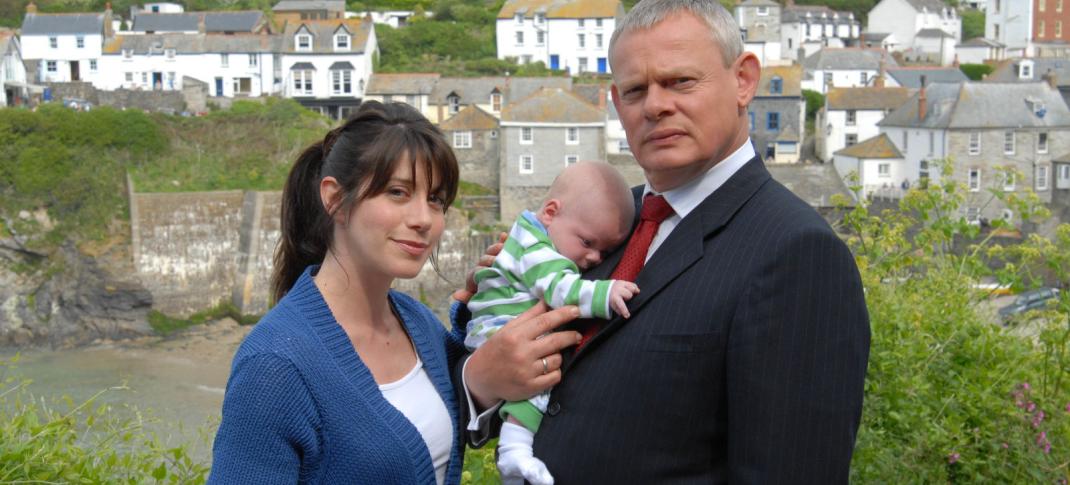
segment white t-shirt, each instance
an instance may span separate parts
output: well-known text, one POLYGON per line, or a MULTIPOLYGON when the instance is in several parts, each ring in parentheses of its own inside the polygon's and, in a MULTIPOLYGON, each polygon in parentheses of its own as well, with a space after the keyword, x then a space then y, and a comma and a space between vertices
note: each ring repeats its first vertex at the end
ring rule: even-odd
POLYGON ((397 381, 378 386, 386 400, 401 412, 414 426, 420 433, 430 453, 435 472, 437 483, 443 485, 453 443, 453 435, 452 420, 444 403, 436 390, 418 356, 416 365, 408 374, 397 381))

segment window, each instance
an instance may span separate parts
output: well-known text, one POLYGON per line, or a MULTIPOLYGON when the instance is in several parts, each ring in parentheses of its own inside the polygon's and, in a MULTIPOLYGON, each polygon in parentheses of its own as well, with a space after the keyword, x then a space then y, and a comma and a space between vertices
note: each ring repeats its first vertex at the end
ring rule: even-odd
POLYGON ((577 35, 578 39, 578 45, 581 49, 585 48, 585 34, 581 33, 577 35))
POLYGON ((782 94, 782 79, 778 76, 771 78, 769 88, 770 94, 782 94))
POLYGON ((141 81, 142 85, 149 85, 149 79, 148 72, 142 72, 141 75, 141 81))
POLYGON ((313 77, 314 71, 310 70, 298 70, 293 71, 294 81, 294 95, 313 95, 313 77))
POLYGON ((979 192, 981 185, 981 168, 970 168, 968 172, 968 189, 972 192, 979 192))
POLYGON ((516 13, 514 17, 514 21, 518 24, 522 24, 523 22, 523 13, 516 13))
POLYGON ((58 48, 58 38, 53 36, 49 38, 49 44, 50 48, 58 48))
POLYGON ((919 179, 929 179, 929 162, 926 160, 921 160, 919 163, 919 179))
MULTIPOLYGON (((621 153, 631 153, 630 146, 626 140, 618 140, 618 151, 621 153)), ((1070 166, 1064 166, 1064 168, 1070 168, 1070 166)), ((1067 176, 1070 177, 1070 175, 1067 176)))
POLYGON ((335 51, 346 51, 350 50, 350 36, 347 34, 336 34, 335 37, 335 51))
MULTIPOLYGON (((1048 189, 1048 167, 1044 165, 1040 165, 1036 167, 1036 190, 1040 191, 1048 189)), ((1065 169, 1069 166, 1064 166, 1065 169)))
POLYGON ((1070 180, 1070 165, 1060 165, 1059 170, 1060 174, 1059 175, 1059 180, 1070 180))
POLYGON ((301 34, 296 36, 295 37, 295 43, 297 51, 312 51, 312 40, 311 35, 305 34, 301 34))
POLYGON ((520 155, 519 172, 522 174, 529 174, 533 173, 533 157, 530 155, 520 155))
POLYGON ((174 49, 170 49, 170 48, 164 50, 166 60, 167 59, 174 59, 176 54, 176 50, 174 49))
POLYGON ((459 96, 455 94, 450 94, 447 98, 448 109, 450 114, 456 114, 459 110, 459 96))
POLYGON ((502 107, 502 95, 499 93, 492 94, 490 99, 493 112, 500 112, 502 107))
POLYGON ((860 85, 862 86, 866 86, 868 81, 868 73, 866 72, 861 72, 860 75, 860 85))
POLYGON ((578 162, 578 156, 576 155, 566 155, 565 158, 565 165, 566 167, 574 164, 578 162))
POLYGON ((169 89, 175 89, 176 72, 168 72, 167 75, 167 81, 169 89))
POLYGON ((973 223, 977 223, 979 219, 980 213, 980 209, 975 207, 966 207, 966 217, 967 221, 973 223))
POLYGON ((545 14, 541 13, 536 13, 534 17, 534 20, 536 24, 543 24, 545 21, 545 14))
POLYGON ((858 135, 856 134, 848 134, 846 135, 845 136, 845 147, 853 146, 853 145, 857 144, 857 139, 858 135))
POLYGON ((769 8, 764 6, 759 6, 761 7, 757 7, 757 15, 760 16, 768 16, 769 14, 769 8))
POLYGON ((1040 12, 1044 12, 1046 7, 1046 0, 1038 0, 1038 11, 1040 12))
POLYGON ((258 65, 258 56, 255 54, 248 54, 248 63, 249 67, 257 67, 258 65))
POLYGON ((779 116, 779 112, 771 112, 767 114, 767 130, 772 131, 777 131, 780 129, 779 116))
POLYGON ((1015 132, 1009 131, 1004 133, 1004 153, 1012 156, 1015 152, 1015 132))
MULTIPOLYGON (((1000 39, 1000 24, 997 23, 993 25, 994 27, 994 40, 996 40, 1000 39)), ((997 6, 998 4, 998 0, 997 1, 997 6)))
POLYGON ((332 90, 332 95, 343 95, 352 93, 352 70, 331 70, 332 90))
POLYGON ((1055 21, 1054 37, 1059 38, 1063 37, 1062 36, 1062 21, 1060 20, 1055 21))
POLYGON ((579 58, 578 59, 578 72, 586 72, 587 70, 587 58, 585 57, 581 57, 579 58))
POLYGON ((932 131, 928 131, 928 155, 931 156, 933 155, 935 146, 935 133, 932 131))
POLYGON ((829 89, 834 86, 833 79, 833 73, 831 72, 826 71, 824 74, 824 82, 826 90, 829 89))
POLYGON ((1033 65, 1031 61, 1023 61, 1019 66, 1019 79, 1031 79, 1033 75, 1033 65))
POLYGON ((904 151, 905 152, 909 150, 909 141, 908 132, 904 131, 902 135, 903 152, 904 151))
POLYGON ((545 32, 543 31, 537 31, 536 34, 536 45, 539 46, 543 46, 545 43, 545 32))
POLYGON ((994 11, 995 13, 999 13, 1001 8, 1001 0, 995 0, 994 11))
POLYGON ((1048 153, 1048 133, 1038 133, 1037 150, 1038 153, 1048 153))
POLYGON ((55 73, 58 72, 57 61, 46 61, 46 68, 47 72, 51 73, 55 73))
POLYGON ((1043 20, 1039 20, 1037 30, 1037 37, 1044 37, 1045 35, 1045 21, 1043 20))
POLYGON ((98 70, 98 66, 97 61, 96 59, 93 59, 89 60, 89 67, 90 71, 94 71, 94 72, 98 70))
MULTIPOLYGON (((601 18, 596 18, 595 21, 595 27, 597 28, 601 28, 603 25, 603 19, 601 18)), ((1061 8, 1060 6, 1060 10, 1061 12, 1061 8)))
POLYGON ((133 73, 131 72, 126 72, 125 75, 125 81, 128 83, 133 83, 133 73))
POLYGON ((122 55, 124 59, 128 59, 126 60, 132 59, 133 53, 132 49, 123 49, 122 51, 122 55))
POLYGON ((472 144, 472 131, 459 131, 453 133, 453 147, 455 148, 464 149, 471 148, 472 144))
POLYGON ((77 36, 76 39, 76 47, 80 49, 84 48, 85 46, 85 40, 84 36, 77 36))
POLYGON ((522 127, 520 130, 520 136, 519 140, 520 144, 533 144, 533 133, 531 127, 522 127))
POLYGON ((600 34, 595 34, 596 40, 596 48, 602 48, 603 46, 603 34, 598 33, 600 34))
POLYGON ((890 169, 890 163, 878 163, 878 178, 891 178, 890 169))
POLYGON ((578 20, 578 27, 580 28, 584 28, 585 24, 585 19, 581 18, 579 19, 578 20))
POLYGON ((519 46, 523 46, 524 40, 524 36, 522 31, 518 31, 515 33, 516 41, 516 45, 519 46))
POLYGON ((1015 190, 1015 180, 1016 176, 1014 171, 1008 169, 1008 172, 1001 173, 1000 177, 1002 180, 1002 185, 1003 191, 1007 192, 1015 190))
POLYGON ((855 126, 857 119, 857 114, 855 110, 846 110, 846 126, 855 126))
POLYGON ((1055 7, 1056 12, 1062 12, 1063 10, 1063 0, 1055 0, 1055 4, 1056 8, 1055 7))
POLYGON ((981 148, 981 134, 978 132, 971 132, 969 135, 969 144, 968 153, 971 155, 976 155, 980 154, 981 148))
POLYGON ((234 78, 232 82, 233 93, 236 95, 246 95, 250 94, 251 90, 251 78, 247 77, 240 77, 238 78, 234 78))
POLYGON ((229 54, 223 53, 224 54, 220 54, 220 63, 221 67, 228 67, 229 65, 229 54))
POLYGON ((579 131, 577 127, 567 127, 566 130, 566 144, 575 145, 579 143, 579 131))

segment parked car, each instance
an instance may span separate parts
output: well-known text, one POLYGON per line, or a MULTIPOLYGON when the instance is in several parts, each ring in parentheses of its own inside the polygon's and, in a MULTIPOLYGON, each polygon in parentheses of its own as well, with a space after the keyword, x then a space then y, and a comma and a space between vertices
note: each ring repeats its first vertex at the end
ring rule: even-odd
POLYGON ((1016 316, 1031 310, 1044 308, 1050 300, 1058 298, 1059 290, 1055 288, 1049 288, 1045 287, 1025 292, 1019 295, 1011 304, 999 309, 998 313, 1002 322, 1006 324, 1016 316))

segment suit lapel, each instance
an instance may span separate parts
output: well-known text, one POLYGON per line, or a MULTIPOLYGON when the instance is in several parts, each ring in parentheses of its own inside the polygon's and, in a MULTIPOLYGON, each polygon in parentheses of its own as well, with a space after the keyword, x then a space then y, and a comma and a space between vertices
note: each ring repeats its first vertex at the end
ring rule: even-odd
MULTIPOLYGON (((736 213, 770 177, 762 159, 755 157, 742 167, 684 218, 661 245, 639 273, 636 280, 641 292, 628 305, 632 315, 630 320, 635 321, 642 307, 704 255, 704 241, 726 225, 736 213)), ((599 346, 600 342, 629 321, 617 316, 604 323, 598 333, 578 352, 566 357, 565 370, 599 346)), ((622 257, 623 245, 604 262, 583 276, 589 279, 607 279, 622 257)), ((632 191, 637 200, 641 197, 642 187, 632 191)))

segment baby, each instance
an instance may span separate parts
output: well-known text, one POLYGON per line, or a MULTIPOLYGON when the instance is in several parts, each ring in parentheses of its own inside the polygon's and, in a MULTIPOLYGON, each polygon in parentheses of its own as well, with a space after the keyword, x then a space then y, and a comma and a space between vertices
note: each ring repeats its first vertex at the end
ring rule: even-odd
MULTIPOLYGON (((513 225, 502 250, 489 268, 482 269, 474 275, 479 290, 467 305, 474 318, 469 322, 466 343, 470 350, 478 347, 510 320, 543 300, 552 308, 577 304, 582 317, 610 319, 613 311, 626 319, 630 316, 626 304, 639 290, 635 283, 618 280, 582 280, 579 273, 598 264, 606 254, 626 239, 634 217, 634 201, 627 184, 619 173, 608 164, 600 162, 579 162, 564 169, 553 182, 547 198, 537 213, 524 211, 513 225)), ((549 390, 526 401, 505 403, 500 411, 506 420, 501 430, 498 452, 498 465, 504 485, 527 481, 535 485, 553 484, 553 478, 542 462, 533 456, 533 441, 549 399, 549 390)))

